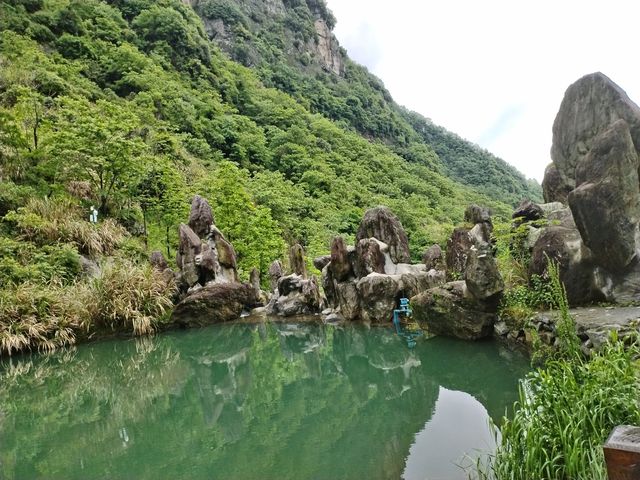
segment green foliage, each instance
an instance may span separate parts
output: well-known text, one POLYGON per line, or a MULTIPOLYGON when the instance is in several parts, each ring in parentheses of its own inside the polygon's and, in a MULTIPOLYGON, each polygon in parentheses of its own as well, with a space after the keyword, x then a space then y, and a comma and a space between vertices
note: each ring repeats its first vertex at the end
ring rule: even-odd
POLYGON ((126 231, 112 220, 108 219, 98 224, 92 224, 84 219, 78 206, 68 200, 60 199, 39 199, 35 198, 28 201, 27 205, 9 213, 4 217, 4 221, 9 227, 20 239, 32 242, 39 246, 54 245, 61 243, 69 243, 75 245, 80 252, 92 256, 106 254, 112 254, 117 247, 126 237, 126 231))
POLYGON ((587 362, 578 358, 553 360, 527 376, 520 388, 520 400, 515 404, 512 417, 505 420, 501 428, 501 438, 497 452, 490 462, 490 466, 484 473, 484 478, 524 480, 533 479, 606 479, 607 475, 601 446, 613 428, 619 425, 629 424, 634 425, 640 422, 638 371, 633 357, 638 355, 637 347, 627 350, 622 342, 614 340, 587 362))
POLYGON ((271 216, 270 210, 263 206, 256 206, 249 192, 245 186, 249 183, 249 173, 228 162, 221 162, 210 176, 205 177, 197 188, 211 203, 214 213, 217 225, 224 233, 226 237, 234 246, 237 254, 239 273, 242 278, 247 279, 252 268, 256 267, 265 275, 269 266, 274 260, 282 257, 285 249, 281 230, 271 216))
POLYGON ((0 237, 0 286, 17 285, 24 282, 57 283, 68 283, 75 279, 81 272, 80 258, 76 249, 69 245, 64 244, 47 246, 38 248, 32 243, 15 241, 8 238, 0 237))
POLYGON ((560 478, 585 479, 606 479, 607 475, 601 446, 613 428, 623 424, 637 424, 640 420, 640 385, 638 381, 638 366, 635 360, 640 353, 637 343, 629 347, 614 334, 606 345, 587 360, 582 353, 574 319, 570 315, 565 288, 560 279, 558 264, 549 260, 547 298, 556 313, 556 342, 552 351, 547 348, 534 352, 533 361, 542 360, 544 365, 528 375, 520 385, 520 399, 514 406, 512 417, 504 419, 500 432, 501 436, 496 454, 490 460, 487 468, 481 468, 481 478, 512 479, 556 479, 560 478))

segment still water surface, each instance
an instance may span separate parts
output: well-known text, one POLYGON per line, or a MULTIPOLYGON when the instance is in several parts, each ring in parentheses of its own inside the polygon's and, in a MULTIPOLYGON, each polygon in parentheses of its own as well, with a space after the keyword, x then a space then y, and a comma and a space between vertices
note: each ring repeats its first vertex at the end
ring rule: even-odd
POLYGON ((467 478, 460 465, 494 446, 488 418, 498 420, 517 396, 517 381, 527 372, 527 359, 492 342, 469 343, 442 338, 423 340, 412 350, 389 329, 354 326, 340 327, 304 324, 235 324, 169 333, 152 338, 123 341, 106 341, 47 356, 24 356, 0 362, 0 479, 224 479, 235 480, 330 479, 448 479, 467 478))

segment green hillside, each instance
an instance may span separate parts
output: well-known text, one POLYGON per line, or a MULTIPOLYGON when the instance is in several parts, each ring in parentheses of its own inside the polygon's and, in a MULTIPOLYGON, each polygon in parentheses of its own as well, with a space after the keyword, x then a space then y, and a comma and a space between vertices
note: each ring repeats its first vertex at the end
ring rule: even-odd
MULTIPOLYGON (((466 141, 449 142, 446 132, 428 145, 416 125, 428 124, 396 106, 380 82, 340 53, 343 62, 330 73, 307 52, 299 55, 288 47, 290 37, 304 49, 318 40, 311 27, 319 11, 328 25, 334 21, 322 2, 303 4, 265 0, 252 5, 282 6, 279 21, 247 11, 240 3, 194 2, 192 6, 179 0, 7 0, 0 2, 0 217, 0 319, 0 351, 17 341, 27 344, 34 335, 23 320, 52 322, 35 336, 44 348, 67 342, 69 332, 86 331, 96 323, 112 330, 126 328, 143 334, 165 309, 165 290, 145 265, 150 250, 162 250, 172 263, 176 252, 178 224, 187 220, 190 198, 198 192, 210 200, 219 227, 235 246, 242 278, 255 266, 264 274, 270 262, 282 256, 288 243, 302 242, 310 257, 327 252, 331 237, 340 234, 352 239, 365 209, 382 203, 395 210, 408 232, 413 258, 418 259, 426 246, 444 240, 470 201, 486 204, 507 215, 514 200, 531 192, 502 176, 494 181, 510 194, 497 193, 484 185, 470 187, 456 181, 455 162, 479 163, 492 157, 473 157, 466 141), (234 62, 211 38, 211 16, 223 16, 233 24, 233 38, 246 37, 242 45, 230 40, 222 46, 250 67, 234 62), (85 258, 113 258, 100 285, 81 275, 85 258), (437 152, 445 146, 454 152, 457 144, 467 147, 463 158, 437 152), (92 204, 99 209, 101 222, 94 226, 87 221, 92 204), (119 294, 139 306, 122 314, 119 294), (142 286, 138 296, 132 297, 136 283, 142 286), (208 17, 203 22, 194 9, 208 17), (261 21, 270 30, 256 28, 261 21)), ((462 172, 473 185, 472 167, 462 172)))
POLYGON ((540 186, 534 181, 529 181, 512 166, 483 149, 434 124, 429 120, 396 104, 380 80, 371 74, 362 66, 350 60, 331 32, 336 20, 322 0, 191 0, 197 13, 202 17, 207 34, 222 49, 235 60, 255 70, 264 84, 286 92, 314 113, 319 113, 338 122, 344 127, 356 131, 366 138, 386 144, 397 154, 409 162, 421 161, 432 152, 436 152, 443 166, 442 172, 451 178, 508 204, 516 204, 523 198, 542 199, 540 186))

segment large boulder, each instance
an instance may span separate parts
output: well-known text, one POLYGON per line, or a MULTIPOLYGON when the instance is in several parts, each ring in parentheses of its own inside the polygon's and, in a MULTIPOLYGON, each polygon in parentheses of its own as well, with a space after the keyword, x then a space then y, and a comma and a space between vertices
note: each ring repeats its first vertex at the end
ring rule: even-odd
POLYGON ((216 256, 216 261, 219 265, 216 269, 216 281, 221 282, 238 282, 236 251, 229 241, 228 242, 220 230, 215 225, 211 225, 210 232, 208 238, 208 244, 216 256))
POLYGON ((383 323, 392 321, 393 310, 397 306, 399 298, 396 298, 400 289, 398 276, 386 275, 377 273, 373 273, 357 281, 357 288, 358 296, 360 300, 361 318, 366 321, 383 323))
POLYGON ((539 220, 544 217, 544 211, 542 207, 528 199, 524 199, 526 200, 521 201, 517 208, 513 211, 512 218, 519 223, 531 222, 539 220))
POLYGON ((469 340, 475 340, 491 335, 496 318, 495 307, 493 303, 487 304, 474 298, 468 291, 464 281, 449 282, 441 287, 436 287, 410 298, 415 320, 432 334, 448 336, 469 340))
POLYGON ((596 139, 616 121, 622 119, 627 122, 633 144, 640 147, 640 108, 632 102, 623 90, 602 73, 593 73, 578 80, 567 89, 554 123, 551 155, 555 168, 547 170, 543 184, 546 201, 566 201, 560 193, 572 191, 576 186, 576 168, 593 147, 596 139))
POLYGON ((270 287, 272 292, 276 290, 279 279, 284 275, 284 269, 282 264, 279 260, 275 260, 270 266, 268 271, 270 282, 270 287))
POLYGON ((289 252, 289 256, 290 268, 293 273, 307 279, 307 272, 305 260, 304 255, 304 251, 303 247, 299 244, 295 244, 290 247, 289 252))
POLYGON ((439 245, 435 244, 430 247, 423 253, 422 260, 428 270, 434 269, 438 270, 442 270, 445 268, 443 251, 439 245))
POLYGON ((551 163, 546 167, 542 185, 543 195, 544 201, 550 203, 557 202, 566 204, 568 200, 568 196, 572 189, 569 183, 564 180, 555 164, 551 163))
POLYGON ((322 300, 319 287, 315 275, 309 279, 305 279, 302 275, 294 274, 279 278, 276 293, 273 295, 267 307, 267 313, 285 317, 297 315, 302 315, 315 314, 320 312, 322 308, 322 300))
POLYGON ((199 195, 195 195, 192 202, 188 225, 199 238, 206 238, 209 233, 210 227, 215 223, 213 213, 206 199, 205 199, 199 195))
POLYGON ((357 241, 373 237, 388 245, 390 257, 394 263, 408 263, 410 259, 408 237, 398 218, 393 214, 389 208, 381 206, 369 210, 366 212, 360 225, 356 237, 357 241))
POLYGON ((316 269, 320 271, 322 271, 331 261, 331 255, 323 255, 317 257, 313 259, 313 264, 316 269))
POLYGON ((357 287, 357 282, 354 278, 345 282, 335 284, 335 302, 338 307, 343 318, 347 320, 355 320, 359 318, 361 314, 359 293, 357 287))
POLYGON ((447 247, 445 259, 446 263, 447 275, 449 279, 461 279, 466 269, 467 260, 471 247, 473 246, 473 242, 469 234, 469 230, 465 228, 456 228, 447 242, 447 247))
POLYGON ((549 260, 557 262, 559 266, 560 279, 564 283, 570 305, 579 305, 593 301, 598 296, 594 288, 594 267, 591 252, 584 244, 577 229, 573 229, 560 226, 551 226, 544 229, 533 247, 529 272, 532 275, 546 276, 549 260))
POLYGON ((196 257, 201 253, 202 243, 200 239, 189 226, 182 224, 179 227, 179 243, 176 261, 177 265, 181 272, 182 281, 189 287, 193 286, 198 282, 200 274, 196 262, 196 257))
POLYGON ((444 272, 438 272, 434 270, 428 272, 423 270, 413 269, 402 274, 392 275, 373 273, 359 280, 356 286, 360 304, 360 311, 362 320, 378 323, 388 323, 392 318, 394 309, 398 307, 400 298, 409 298, 445 282, 444 272))
POLYGON ((491 246, 486 243, 471 248, 467 261, 465 276, 468 291, 477 299, 485 301, 502 293, 504 289, 504 283, 495 260, 493 256, 491 246))
POLYGON ((638 175, 639 161, 628 124, 623 120, 619 120, 592 141, 592 147, 586 155, 578 160, 575 177, 576 187, 569 195, 569 202, 577 227, 586 246, 590 248, 597 264, 614 273, 622 273, 637 255, 638 224, 640 220, 640 191, 638 175))
POLYGON ((370 238, 368 239, 363 239, 358 242, 356 248, 356 270, 359 277, 364 277, 372 273, 385 273, 386 259, 382 249, 387 246, 375 238, 370 238))
POLYGON ((464 216, 465 222, 469 223, 473 225, 480 223, 491 223, 491 215, 490 210, 486 208, 475 204, 471 204, 466 208, 464 216))
POLYGON ((178 325, 186 327, 201 326, 229 321, 237 319, 245 308, 249 308, 255 303, 255 295, 251 285, 239 283, 212 283, 189 295, 176 306, 172 314, 172 322, 178 325))

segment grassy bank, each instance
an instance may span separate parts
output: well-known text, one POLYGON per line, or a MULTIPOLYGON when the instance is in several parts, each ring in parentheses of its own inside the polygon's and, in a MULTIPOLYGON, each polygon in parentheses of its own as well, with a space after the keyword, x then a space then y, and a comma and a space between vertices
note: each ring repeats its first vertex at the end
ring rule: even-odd
POLYGON ((497 451, 480 473, 481 479, 523 479, 607 479, 602 445, 614 427, 625 424, 640 424, 640 391, 638 358, 640 351, 637 338, 621 339, 614 335, 602 349, 588 357, 583 356, 574 322, 569 313, 565 290, 559 279, 557 266, 550 265, 549 289, 551 302, 557 313, 556 329, 558 341, 553 351, 534 341, 535 350, 532 360, 541 364, 521 382, 518 401, 503 422, 497 451))
POLYGON ((95 225, 84 220, 77 205, 63 199, 55 200, 31 199, 25 206, 7 214, 3 219, 0 240, 0 356, 26 350, 47 351, 73 344, 78 340, 116 332, 138 335, 150 333, 163 321, 170 310, 175 289, 173 278, 154 270, 148 263, 139 245, 123 229, 110 219, 95 225), (93 267, 88 271, 87 262, 93 267))

